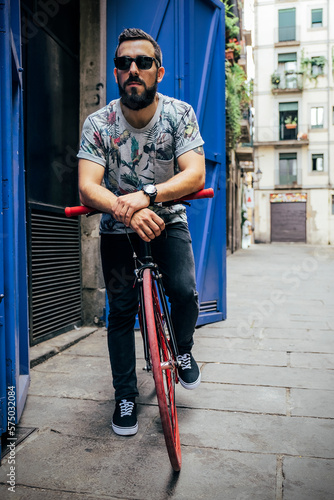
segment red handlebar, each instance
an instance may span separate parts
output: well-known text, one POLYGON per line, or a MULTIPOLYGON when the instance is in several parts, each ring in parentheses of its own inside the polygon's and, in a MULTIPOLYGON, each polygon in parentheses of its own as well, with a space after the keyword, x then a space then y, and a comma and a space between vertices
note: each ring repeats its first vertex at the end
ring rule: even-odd
POLYGON ((65 215, 68 217, 87 214, 93 212, 95 209, 85 206, 76 206, 74 207, 66 207, 65 210, 65 215))
POLYGON ((197 192, 187 195, 176 200, 173 201, 183 201, 208 198, 213 198, 214 196, 214 190, 211 188, 206 188, 208 189, 203 189, 197 192))
MULTIPOLYGON (((206 188, 208 189, 203 189, 199 191, 185 196, 174 201, 176 202, 181 201, 179 202, 190 200, 200 199, 207 198, 213 198, 214 194, 214 190, 211 188, 206 188)), ((69 217, 87 214, 96 211, 96 209, 85 206, 78 206, 74 207, 65 207, 65 216, 69 217)))

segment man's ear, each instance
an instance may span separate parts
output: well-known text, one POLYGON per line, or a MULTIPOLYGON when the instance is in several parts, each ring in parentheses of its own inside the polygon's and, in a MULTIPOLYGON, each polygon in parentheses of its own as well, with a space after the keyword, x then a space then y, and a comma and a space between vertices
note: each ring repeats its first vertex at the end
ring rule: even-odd
POLYGON ((159 84, 162 80, 164 76, 165 72, 165 71, 164 67, 159 67, 158 70, 157 77, 157 81, 159 84))
POLYGON ((114 68, 114 75, 116 83, 118 83, 117 72, 117 68, 114 68))

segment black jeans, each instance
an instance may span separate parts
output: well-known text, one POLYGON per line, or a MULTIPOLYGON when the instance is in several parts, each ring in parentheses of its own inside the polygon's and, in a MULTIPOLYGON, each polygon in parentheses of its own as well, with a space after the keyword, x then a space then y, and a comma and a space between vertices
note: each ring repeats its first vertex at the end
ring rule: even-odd
MULTIPOLYGON (((137 387, 135 347, 134 329, 135 319, 138 309, 138 288, 134 284, 134 264, 131 246, 126 235, 115 235, 101 234, 101 252, 103 273, 109 301, 110 311, 108 321, 108 346, 115 391, 115 399, 120 400, 127 397, 135 397, 139 395, 137 387)), ((191 351, 193 343, 193 336, 199 309, 195 278, 195 267, 190 234, 186 223, 176 223, 168 225, 161 235, 153 240, 151 244, 153 259, 158 265, 163 278, 163 284, 171 306, 171 315, 180 354, 191 351)), ((139 237, 135 234, 131 233, 130 237, 136 253, 140 258, 139 237)))

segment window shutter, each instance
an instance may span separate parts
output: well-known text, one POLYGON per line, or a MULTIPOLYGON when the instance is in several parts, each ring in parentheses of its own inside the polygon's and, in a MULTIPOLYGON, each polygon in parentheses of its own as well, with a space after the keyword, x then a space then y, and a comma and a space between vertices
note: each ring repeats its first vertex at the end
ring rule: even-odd
POLYGON ((296 26, 295 19, 296 9, 292 8, 288 9, 279 10, 279 42, 287 41, 296 40, 296 26))
POLYGON ((284 54, 278 54, 278 63, 293 62, 297 61, 297 53, 288 53, 284 54))
POLYGON ((289 111, 298 111, 298 102, 290 102, 288 103, 279 103, 279 110, 280 112, 289 111))
POLYGON ((322 17, 323 9, 319 8, 321 9, 312 9, 312 26, 315 25, 322 25, 322 17))

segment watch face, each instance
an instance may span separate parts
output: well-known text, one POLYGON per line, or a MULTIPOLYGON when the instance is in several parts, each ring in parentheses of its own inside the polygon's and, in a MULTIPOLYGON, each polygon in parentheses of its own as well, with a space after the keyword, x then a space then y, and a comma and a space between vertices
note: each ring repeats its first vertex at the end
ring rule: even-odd
POLYGON ((148 194, 149 195, 153 194, 152 195, 156 193, 156 187, 154 185, 148 184, 150 185, 145 185, 144 188, 144 192, 148 194))

